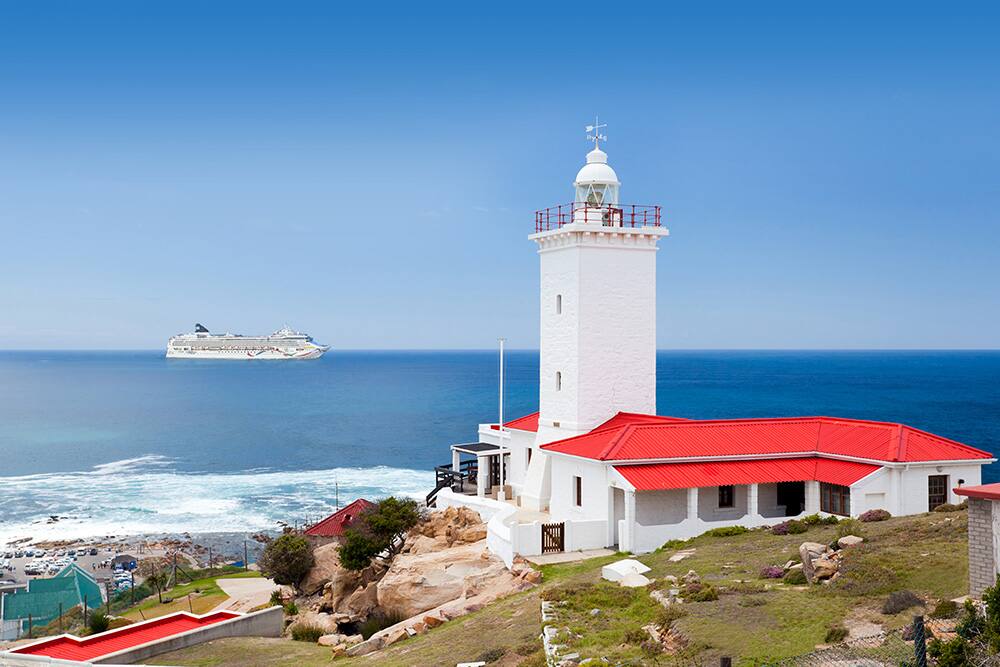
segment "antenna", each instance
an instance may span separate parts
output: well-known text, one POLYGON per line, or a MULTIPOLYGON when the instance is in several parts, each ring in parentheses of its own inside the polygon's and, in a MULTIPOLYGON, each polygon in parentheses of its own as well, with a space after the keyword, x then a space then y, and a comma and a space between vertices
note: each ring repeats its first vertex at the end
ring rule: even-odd
POLYGON ((595 149, 599 149, 599 141, 607 141, 607 136, 600 132, 601 128, 606 128, 608 124, 599 124, 599 117, 595 115, 595 121, 594 125, 589 125, 585 126, 585 129, 588 134, 587 137, 588 141, 594 141, 595 145, 595 149))

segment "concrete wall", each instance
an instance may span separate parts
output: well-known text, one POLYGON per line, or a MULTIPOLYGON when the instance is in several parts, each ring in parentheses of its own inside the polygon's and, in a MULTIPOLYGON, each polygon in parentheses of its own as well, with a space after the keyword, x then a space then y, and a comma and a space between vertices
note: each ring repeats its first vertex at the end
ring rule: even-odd
POLYGON ((612 485, 608 477, 611 467, 599 462, 561 456, 551 456, 551 496, 549 501, 550 513, 555 521, 578 520, 609 520, 609 507, 608 487, 612 485), (582 481, 582 506, 575 506, 575 479, 578 475, 582 481))
MULTIPOLYGON (((668 490, 641 492, 636 496, 636 522, 641 526, 652 526, 678 523, 687 518, 687 489, 672 489, 668 490)), ((618 518, 624 518, 623 512, 618 518)))
POLYGON ((227 637, 242 636, 280 637, 283 630, 283 619, 284 611, 282 607, 271 607, 266 609, 196 629, 141 646, 117 652, 93 661, 94 664, 133 664, 161 654, 178 650, 206 642, 227 637))
POLYGON ((734 489, 734 503, 732 508, 723 508, 719 506, 719 487, 699 487, 698 508, 698 516, 702 521, 711 522, 739 519, 745 515, 748 509, 747 485, 736 485, 734 489))

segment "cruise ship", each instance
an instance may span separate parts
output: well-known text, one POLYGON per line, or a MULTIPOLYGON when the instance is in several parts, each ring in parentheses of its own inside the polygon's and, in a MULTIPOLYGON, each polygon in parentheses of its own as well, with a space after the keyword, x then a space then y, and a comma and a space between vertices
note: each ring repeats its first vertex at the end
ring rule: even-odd
POLYGON ((267 336, 248 336, 228 333, 222 334, 214 334, 201 324, 196 324, 193 333, 179 334, 170 338, 167 345, 166 358, 207 359, 311 359, 320 358, 330 347, 316 344, 311 337, 303 333, 291 330, 287 326, 267 336))

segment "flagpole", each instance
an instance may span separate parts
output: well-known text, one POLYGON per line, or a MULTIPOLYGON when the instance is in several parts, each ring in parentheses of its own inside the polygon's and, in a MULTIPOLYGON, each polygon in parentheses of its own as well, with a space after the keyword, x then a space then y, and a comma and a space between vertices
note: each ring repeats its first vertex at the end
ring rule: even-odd
POLYGON ((499 459, 499 470, 500 484, 499 499, 505 500, 504 487, 505 477, 504 472, 504 349, 505 339, 501 336, 499 339, 499 436, 500 440, 499 459))

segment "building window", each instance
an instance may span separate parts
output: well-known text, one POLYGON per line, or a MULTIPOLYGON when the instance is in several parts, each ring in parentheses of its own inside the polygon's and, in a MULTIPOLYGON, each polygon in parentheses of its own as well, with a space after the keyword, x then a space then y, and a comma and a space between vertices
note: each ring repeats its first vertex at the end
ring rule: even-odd
POLYGON ((932 511, 937 507, 947 502, 948 490, 948 475, 932 475, 928 477, 928 511, 932 511))
POLYGON ((820 509, 826 513, 844 516, 850 516, 850 488, 845 486, 825 483, 820 483, 820 509))
POLYGON ((562 376, 560 371, 556 371, 556 377, 555 381, 556 385, 556 391, 560 391, 562 387, 562 376))
POLYGON ((531 449, 530 447, 526 449, 526 464, 529 465, 532 457, 532 447, 531 449))
POLYGON ((578 508, 582 506, 582 478, 578 476, 574 476, 574 496, 575 504, 578 508))
POLYGON ((718 486, 718 508, 734 508, 734 486, 732 485, 718 486))
POLYGON ((559 294, 556 297, 556 314, 561 314, 562 312, 562 296, 563 295, 559 294))

